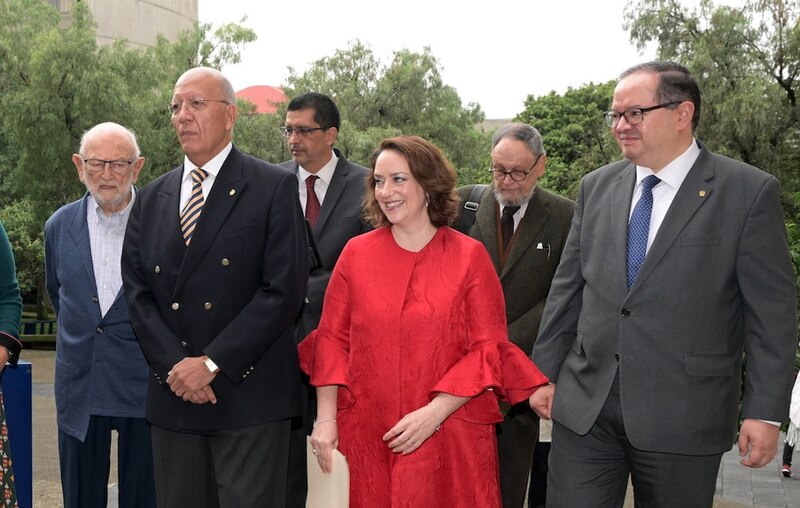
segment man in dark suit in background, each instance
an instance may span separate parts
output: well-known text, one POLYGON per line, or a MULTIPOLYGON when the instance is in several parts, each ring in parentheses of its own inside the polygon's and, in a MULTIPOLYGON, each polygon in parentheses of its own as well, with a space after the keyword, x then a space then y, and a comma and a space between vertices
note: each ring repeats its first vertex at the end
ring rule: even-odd
MULTIPOLYGON (((493 136, 491 169, 494 181, 480 197, 474 223, 468 233, 483 243, 488 251, 503 287, 510 340, 529 355, 532 350, 552 278, 555 272, 566 239, 574 209, 573 202, 536 186, 545 171, 547 159, 540 133, 529 125, 516 123, 500 127, 493 136)), ((538 418, 526 403, 504 408, 505 418, 497 427, 501 490, 504 508, 522 508, 526 495, 538 430, 538 418)), ((467 201, 474 186, 457 189, 463 203, 467 201)))
MULTIPOLYGON (((367 168, 347 161, 338 149, 333 148, 340 128, 340 114, 334 101, 328 96, 312 92, 298 96, 288 104, 285 125, 282 129, 293 159, 281 165, 298 175, 300 203, 311 226, 324 265, 311 271, 297 335, 298 343, 319 324, 325 290, 338 257, 349 239, 371 229, 362 219, 361 214, 367 168)), ((306 462, 306 436, 310 435, 315 413, 312 401, 314 391, 309 384, 304 417, 293 421, 287 496, 287 507, 304 507, 307 493, 306 462)))
POLYGON ((229 81, 215 69, 195 68, 184 73, 176 83, 170 106, 173 124, 185 155, 184 164, 142 188, 131 213, 124 245, 123 277, 133 325, 151 368, 147 413, 152 429, 158 507, 284 506, 291 418, 301 413, 302 391, 293 322, 301 307, 308 274, 308 244, 297 194, 297 179, 290 171, 240 153, 231 143, 237 112, 235 95, 229 81))
POLYGON ((624 71, 615 89, 611 111, 604 115, 626 159, 589 173, 581 182, 572 228, 551 289, 533 359, 554 383, 535 392, 530 403, 542 417, 554 419, 548 486, 548 507, 622 506, 630 473, 637 507, 712 506, 720 459, 733 443, 739 411, 742 358, 746 356, 746 373, 738 445, 744 466, 761 468, 776 455, 780 422, 786 418, 796 343, 796 294, 777 179, 753 167, 710 152, 693 137, 700 115, 700 89, 685 67, 669 62, 649 62, 624 71))
POLYGON ((71 158, 88 192, 80 199, 58 209, 45 224, 46 287, 58 321, 55 378, 59 455, 64 506, 68 508, 98 507, 107 505, 112 429, 118 432, 119 504, 123 507, 154 507, 155 498, 150 430, 145 418, 148 366, 132 327, 122 283, 120 262, 126 225, 135 196, 133 186, 144 163, 134 134, 120 125, 108 122, 95 126, 84 133, 78 152, 71 158))

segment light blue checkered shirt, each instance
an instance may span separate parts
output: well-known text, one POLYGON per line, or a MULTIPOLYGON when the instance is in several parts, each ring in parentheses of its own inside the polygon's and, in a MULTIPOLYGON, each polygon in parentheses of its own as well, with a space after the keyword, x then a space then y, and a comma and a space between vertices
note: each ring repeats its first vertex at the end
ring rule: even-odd
POLYGON ((135 197, 135 191, 132 189, 132 199, 124 209, 107 217, 97 204, 94 198, 90 196, 87 203, 87 220, 95 279, 97 286, 97 295, 101 311, 101 315, 105 315, 115 300, 122 286, 121 269, 121 257, 126 226, 135 197))

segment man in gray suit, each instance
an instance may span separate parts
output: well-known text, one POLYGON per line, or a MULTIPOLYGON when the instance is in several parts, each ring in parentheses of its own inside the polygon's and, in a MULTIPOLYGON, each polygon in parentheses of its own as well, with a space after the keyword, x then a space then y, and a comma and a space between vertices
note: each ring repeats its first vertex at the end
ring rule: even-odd
MULTIPOLYGON (((473 224, 466 232, 484 244, 500 278, 503 289, 510 340, 530 355, 535 340, 551 281, 556 269, 569 229, 574 207, 573 202, 537 187, 537 181, 545 172, 547 158, 540 133, 530 125, 515 123, 500 127, 493 136, 492 163, 491 169, 494 181, 472 205, 468 204, 475 185, 458 189, 462 202, 472 207, 478 205, 473 224)), ((497 427, 501 490, 504 508, 522 508, 527 492, 534 448, 538 433, 538 418, 525 403, 512 407, 503 406, 504 420, 497 427)), ((462 208, 462 215, 468 212, 462 208)))
MULTIPOLYGON (((340 114, 334 101, 328 96, 312 92, 298 96, 289 103, 283 132, 293 159, 281 165, 298 175, 300 202, 311 227, 318 249, 323 266, 313 267, 309 276, 305 301, 297 328, 297 343, 317 327, 320 319, 325 290, 338 257, 349 239, 371 229, 361 218, 362 203, 365 187, 366 168, 346 160, 340 151, 334 148, 340 126, 340 114)), ((312 406, 313 389, 307 384, 307 397, 303 418, 293 421, 287 494, 287 507, 304 507, 306 498, 306 436, 310 435, 315 412, 312 406)))
POLYGON ((624 71, 615 89, 611 110, 604 115, 626 159, 591 172, 581 181, 572 228, 551 289, 533 359, 554 383, 534 393, 530 401, 541 417, 554 419, 548 488, 548 507, 622 506, 630 473, 638 507, 712 506, 720 455, 730 449, 736 430, 740 396, 742 359, 746 355, 746 372, 738 444, 743 466, 762 467, 776 456, 780 422, 786 418, 796 343, 796 296, 777 179, 755 168, 711 152, 694 138, 700 112, 700 91, 686 67, 670 62, 649 62, 624 71))

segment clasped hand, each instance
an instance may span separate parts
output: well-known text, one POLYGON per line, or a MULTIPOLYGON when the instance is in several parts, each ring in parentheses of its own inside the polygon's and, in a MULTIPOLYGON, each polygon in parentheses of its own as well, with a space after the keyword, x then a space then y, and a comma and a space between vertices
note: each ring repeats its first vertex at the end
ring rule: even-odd
POLYGON ((429 404, 406 415, 393 427, 383 437, 383 441, 388 443, 389 447, 396 453, 401 453, 406 456, 418 449, 437 429, 439 425, 438 416, 435 409, 429 404))
POLYGON ((210 385, 216 375, 210 372, 206 366, 203 357, 187 357, 174 365, 168 373, 167 383, 172 391, 179 397, 186 401, 198 404, 210 402, 214 404, 218 401, 210 385))

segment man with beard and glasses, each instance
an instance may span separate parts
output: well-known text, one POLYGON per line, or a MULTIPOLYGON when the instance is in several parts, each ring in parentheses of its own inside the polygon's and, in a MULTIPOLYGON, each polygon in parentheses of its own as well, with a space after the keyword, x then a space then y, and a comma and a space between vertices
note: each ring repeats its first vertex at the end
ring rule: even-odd
MULTIPOLYGON (((547 159, 540 133, 529 124, 513 123, 500 127, 493 136, 491 157, 493 181, 474 202, 470 200, 474 185, 457 189, 462 202, 462 214, 470 212, 463 207, 478 208, 474 213, 474 225, 466 224, 462 231, 484 243, 500 279, 504 293, 509 339, 527 354, 531 353, 538 330, 551 281, 559 261, 573 214, 574 202, 536 186, 545 171, 547 159)), ((503 407, 504 419, 497 427, 501 492, 504 508, 523 508, 538 432, 538 416, 524 403, 511 407, 503 407)))

